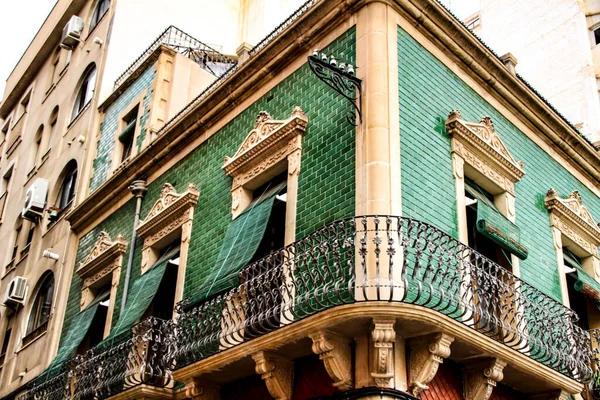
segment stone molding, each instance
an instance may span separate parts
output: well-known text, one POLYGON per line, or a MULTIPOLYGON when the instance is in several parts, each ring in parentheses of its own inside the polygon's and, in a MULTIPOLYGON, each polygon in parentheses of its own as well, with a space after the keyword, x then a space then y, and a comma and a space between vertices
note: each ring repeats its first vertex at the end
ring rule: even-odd
POLYGON ((84 281, 84 288, 88 287, 105 276, 109 274, 115 269, 121 266, 121 257, 125 252, 127 247, 127 243, 125 239, 122 235, 118 235, 113 242, 110 237, 106 232, 102 231, 99 235, 98 240, 84 261, 80 263, 76 272, 84 281))
POLYGON ((451 137, 452 147, 452 153, 460 156, 466 163, 507 192, 515 196, 514 184, 524 177, 523 162, 517 162, 510 153, 499 136, 496 132, 491 118, 485 116, 477 123, 470 122, 463 120, 459 111, 454 110, 449 115, 446 121, 447 134, 451 137))
MULTIPOLYGON (((301 143, 299 139, 305 131, 308 119, 301 107, 295 106, 289 119, 283 120, 274 120, 266 111, 261 111, 255 121, 254 128, 247 136, 233 157, 225 157, 223 168, 226 174, 234 178, 232 191, 242 186, 269 168, 301 149, 301 143)), ((299 159, 295 164, 299 170, 299 159)))
POLYGON ((445 333, 438 333, 422 337, 411 340, 408 344, 410 349, 409 370, 409 390, 411 394, 418 397, 423 391, 428 389, 428 384, 432 381, 436 374, 439 366, 445 358, 449 357, 451 353, 450 346, 455 338, 445 333))
POLYGON ((313 340, 312 350, 323 362, 327 372, 334 382, 333 385, 343 391, 345 391, 353 388, 352 371, 352 355, 349 340, 337 334, 322 330, 318 330, 307 335, 313 340))
POLYGON ((291 400, 293 389, 293 362, 288 359, 272 353, 263 351, 260 351, 251 355, 256 364, 255 369, 257 374, 260 374, 265 383, 270 394, 276 400, 291 400))
POLYGON ((541 393, 530 395, 530 399, 533 400, 567 400, 571 398, 571 394, 564 390, 556 390, 558 391, 554 391, 541 393))
POLYGON ((394 329, 395 319, 374 319, 371 335, 373 347, 373 366, 371 375, 377 386, 389 388, 393 387, 392 380, 394 377, 394 346, 396 339, 396 333, 394 329))
POLYGON ((556 227, 566 236, 578 244, 593 255, 599 254, 597 248, 600 247, 600 226, 593 219, 587 207, 583 205, 581 197, 578 191, 574 191, 565 199, 559 197, 557 190, 552 188, 547 193, 545 199, 545 205, 551 215, 551 224, 556 227))
MULTIPOLYGON (((151 237, 164 230, 164 228, 173 225, 174 220, 179 222, 179 226, 186 222, 185 217, 186 211, 192 208, 196 205, 199 195, 198 190, 191 182, 184 193, 178 194, 170 183, 166 183, 163 188, 159 197, 144 220, 140 221, 136 230, 137 233, 140 237, 145 239, 145 247, 147 238, 151 237), (183 218, 183 221, 177 221, 183 218)), ((163 236, 170 232, 163 232, 163 236)), ((159 239, 154 240, 150 240, 154 242, 159 239)))
POLYGON ((498 358, 494 358, 492 359, 488 359, 470 366, 466 368, 464 381, 465 391, 465 400, 488 400, 491 396, 494 386, 495 388, 497 383, 503 380, 503 370, 507 363, 507 362, 498 358))

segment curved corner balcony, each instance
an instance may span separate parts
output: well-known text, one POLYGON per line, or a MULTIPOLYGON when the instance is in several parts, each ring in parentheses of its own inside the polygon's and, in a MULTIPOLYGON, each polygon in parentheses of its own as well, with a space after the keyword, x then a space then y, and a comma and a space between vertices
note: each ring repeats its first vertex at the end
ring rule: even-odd
POLYGON ((590 336, 576 325, 578 316, 571 310, 513 275, 503 268, 431 225, 409 218, 394 216, 363 216, 344 219, 330 224, 286 247, 244 268, 239 275, 239 286, 197 305, 180 303, 175 321, 147 320, 137 325, 128 340, 113 348, 91 350, 86 356, 71 360, 58 377, 32 388, 26 396, 33 398, 52 398, 49 393, 57 393, 56 398, 105 398, 140 384, 162 387, 171 386, 174 377, 181 381, 189 378, 193 368, 221 353, 231 354, 251 342, 254 350, 273 341, 276 332, 292 341, 305 337, 308 331, 324 321, 351 329, 362 318, 378 318, 384 315, 396 318, 403 337, 417 336, 423 333, 448 331, 458 339, 453 345, 452 355, 464 352, 464 360, 480 344, 479 352, 485 355, 500 354, 514 363, 516 375, 522 374, 518 363, 525 359, 538 377, 556 372, 576 383, 587 382, 592 378, 590 336))

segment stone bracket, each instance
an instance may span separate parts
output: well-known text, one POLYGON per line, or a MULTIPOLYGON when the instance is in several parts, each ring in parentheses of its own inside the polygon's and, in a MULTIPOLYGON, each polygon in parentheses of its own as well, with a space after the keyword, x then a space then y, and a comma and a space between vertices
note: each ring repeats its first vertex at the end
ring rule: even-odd
POLYGON ((293 362, 288 359, 272 353, 263 351, 260 351, 251 355, 256 364, 256 373, 260 374, 265 383, 270 394, 276 400, 291 400, 293 389, 293 362))
POLYGON ((371 375, 377 386, 389 388, 393 386, 394 370, 394 346, 396 338, 396 333, 394 329, 395 319, 391 320, 379 319, 373 319, 374 326, 371 334, 372 338, 374 359, 373 360, 373 367, 371 375))
POLYGON ((221 387, 204 382, 198 378, 193 378, 186 383, 185 388, 185 399, 196 400, 220 400, 220 388, 221 387))
POLYGON ((411 394, 418 397, 420 393, 428 389, 428 384, 432 381, 436 374, 439 366, 445 358, 450 357, 450 344, 454 341, 454 337, 444 333, 438 333, 418 338, 409 342, 410 353, 409 368, 409 390, 411 394))
POLYGON ((312 350, 323 362, 328 374, 334 381, 333 385, 343 391, 352 389, 353 385, 352 378, 352 363, 351 348, 348 340, 337 334, 330 332, 320 330, 307 335, 313 340, 312 350))
POLYGON ((503 370, 507 363, 506 361, 498 358, 494 358, 490 359, 487 359, 466 368, 464 381, 465 389, 465 400, 487 400, 489 399, 496 384, 503 379, 503 370))

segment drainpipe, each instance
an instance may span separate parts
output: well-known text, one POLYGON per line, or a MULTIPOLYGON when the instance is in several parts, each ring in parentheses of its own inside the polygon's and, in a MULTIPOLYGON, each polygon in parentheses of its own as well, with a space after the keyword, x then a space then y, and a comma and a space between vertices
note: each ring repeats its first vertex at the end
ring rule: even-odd
POLYGON ((136 229, 138 225, 139 221, 142 200, 147 190, 146 184, 146 180, 134 180, 129 188, 136 199, 136 207, 129 252, 124 285, 121 304, 120 314, 122 314, 126 306, 131 272, 135 250, 135 245, 137 237, 136 229))

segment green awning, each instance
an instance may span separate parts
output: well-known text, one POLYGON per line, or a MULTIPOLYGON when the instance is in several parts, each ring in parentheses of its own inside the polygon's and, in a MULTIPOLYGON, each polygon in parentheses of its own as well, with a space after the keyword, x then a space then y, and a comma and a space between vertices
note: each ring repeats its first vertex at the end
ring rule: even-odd
POLYGON ((49 379, 60 373, 62 364, 72 356, 83 340, 87 333, 99 307, 99 302, 94 302, 73 317, 68 330, 62 341, 55 358, 41 375, 36 379, 43 380, 49 379))
POLYGON ((506 250, 523 260, 527 259, 528 251, 521 243, 519 227, 509 220, 502 214, 498 210, 491 200, 483 193, 475 187, 465 184, 466 191, 474 197, 477 201, 477 217, 476 228, 480 233, 499 245, 506 250))
POLYGON ((129 123, 123 130, 119 135, 118 138, 120 142, 127 142, 130 138, 130 137, 134 135, 136 123, 135 119, 129 123))
POLYGON ((144 274, 135 281, 131 287, 127 300, 126 306, 118 321, 113 327, 108 337, 102 341, 101 345, 112 345, 115 341, 119 342, 132 327, 140 318, 148 308, 153 299, 156 294, 165 272, 168 263, 179 251, 179 247, 168 251, 144 274))
POLYGON ((276 196, 286 185, 280 185, 266 192, 262 199, 253 204, 243 213, 230 223, 214 267, 202 285, 194 295, 188 299, 187 308, 190 308, 196 304, 218 293, 239 285, 239 273, 245 265, 249 263, 256 252, 263 238, 273 207, 276 196))

